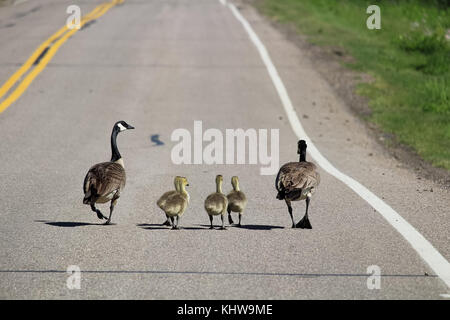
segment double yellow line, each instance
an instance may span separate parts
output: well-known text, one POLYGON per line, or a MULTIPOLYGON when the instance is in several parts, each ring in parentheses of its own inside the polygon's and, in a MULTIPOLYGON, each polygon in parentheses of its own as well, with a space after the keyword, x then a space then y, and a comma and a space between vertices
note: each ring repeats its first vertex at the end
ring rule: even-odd
POLYGON ((27 72, 28 73, 12 92, 0 103, 0 114, 4 111, 22 95, 32 82, 46 66, 56 53, 61 46, 73 35, 84 26, 87 22, 97 19, 106 13, 110 9, 115 6, 124 2, 124 0, 111 0, 113 1, 101 4, 86 15, 80 21, 80 29, 74 29, 69 29, 66 25, 56 32, 39 46, 28 59, 3 85, 0 89, 0 100, 27 72), (32 68, 35 62, 40 56, 41 58, 38 64, 29 72, 30 68, 32 68))

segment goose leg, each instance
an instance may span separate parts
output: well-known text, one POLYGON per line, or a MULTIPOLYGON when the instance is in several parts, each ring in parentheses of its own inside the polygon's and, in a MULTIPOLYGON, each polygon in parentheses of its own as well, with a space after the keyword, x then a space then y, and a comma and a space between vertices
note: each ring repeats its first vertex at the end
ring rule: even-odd
POLYGON ((228 206, 227 210, 228 212, 228 221, 230 225, 234 224, 234 222, 231 215, 231 210, 228 206))
POLYGON ((238 226, 241 227, 241 220, 242 214, 243 213, 239 212, 239 221, 238 226))
POLYGON ((168 215, 166 215, 166 221, 161 225, 166 226, 171 226, 171 224, 170 219, 168 215))
POLYGON ((222 223, 221 230, 226 230, 225 226, 224 225, 224 214, 221 214, 221 219, 222 223))
POLYGON ((174 217, 170 216, 171 224, 171 226, 175 226, 174 221, 174 217))
POLYGON ((176 216, 176 225, 174 224, 172 228, 174 230, 178 230, 179 228, 179 216, 176 216))
POLYGON ((210 223, 211 224, 210 229, 214 229, 213 224, 213 216, 211 215, 209 215, 210 223))
POLYGON ((100 210, 96 208, 94 203, 91 203, 91 210, 95 212, 96 212, 98 218, 101 219, 107 219, 101 212, 100 210))
POLYGON ((296 226, 298 228, 308 229, 312 229, 312 227, 309 221, 308 216, 308 210, 310 201, 310 197, 308 196, 306 199, 306 209, 305 216, 300 220, 296 226))
POLYGON ((289 213, 292 221, 292 228, 295 228, 296 227, 293 216, 291 204, 290 200, 285 199, 286 205, 287 203, 289 213))
POLYGON ((116 206, 117 200, 119 198, 116 198, 111 201, 110 209, 110 213, 109 217, 105 223, 105 225, 109 225, 111 221, 112 214, 114 209, 115 204, 116 206))

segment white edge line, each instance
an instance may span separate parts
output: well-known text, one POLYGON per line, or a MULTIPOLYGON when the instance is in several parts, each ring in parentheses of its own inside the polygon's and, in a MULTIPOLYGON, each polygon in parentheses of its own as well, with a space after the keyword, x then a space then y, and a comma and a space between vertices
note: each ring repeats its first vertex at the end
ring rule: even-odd
MULTIPOLYGON (((385 218, 409 243, 444 283, 450 288, 450 263, 435 249, 431 243, 410 224, 392 208, 363 185, 354 179, 340 171, 329 162, 320 152, 313 143, 304 130, 301 124, 284 85, 264 45, 245 18, 240 13, 232 3, 228 3, 228 6, 236 18, 243 26, 251 40, 256 47, 265 65, 280 98, 292 128, 298 138, 306 140, 308 144, 308 152, 321 168, 345 184, 369 204, 385 218)), ((224 0, 219 0, 223 5, 224 0)))

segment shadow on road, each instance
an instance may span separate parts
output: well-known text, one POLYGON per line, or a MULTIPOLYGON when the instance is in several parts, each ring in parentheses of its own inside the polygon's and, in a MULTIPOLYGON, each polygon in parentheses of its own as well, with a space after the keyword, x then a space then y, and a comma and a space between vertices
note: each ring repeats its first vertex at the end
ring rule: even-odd
POLYGON ((266 230, 279 229, 283 229, 285 228, 281 226, 267 225, 241 225, 240 227, 236 225, 235 227, 233 224, 233 227, 244 229, 255 230, 266 230))
MULTIPOLYGON (((163 224, 147 224, 143 223, 145 224, 137 224, 137 226, 147 230, 171 230, 171 227, 162 225, 163 224)), ((183 230, 204 230, 207 228, 192 227, 188 227, 180 226, 180 229, 183 230)))
MULTIPOLYGON (((76 227, 92 225, 99 226, 104 226, 104 223, 93 223, 64 221, 54 221, 38 220, 34 221, 44 223, 48 225, 60 227, 76 227)), ((228 228, 236 228, 252 230, 264 230, 281 229, 285 228, 281 226, 267 225, 243 225, 240 227, 236 225, 231 226, 225 226, 228 228)), ((143 229, 150 230, 169 230, 172 228, 161 224, 148 224, 144 223, 142 224, 135 225, 143 229)), ((208 230, 211 225, 200 224, 199 227, 194 227, 180 226, 180 230, 208 230)), ((215 229, 221 227, 214 225, 215 229)), ((109 225, 115 225, 113 222, 109 225)))
MULTIPOLYGON (((64 222, 60 221, 53 221, 39 220, 35 220, 35 222, 39 222, 44 223, 48 225, 60 227, 75 227, 91 225, 101 226, 105 224, 103 223, 95 224, 95 223, 75 222, 68 221, 64 222)), ((112 222, 110 225, 114 225, 112 222)))
MULTIPOLYGON (((267 225, 241 225, 240 227, 237 225, 225 225, 226 228, 249 229, 247 230, 264 230, 279 229, 283 229, 285 228, 281 226, 267 225)), ((200 226, 205 227, 209 229, 210 225, 206 225, 202 224, 198 226, 200 226)), ((219 228, 220 226, 218 225, 214 225, 214 228, 219 228)))

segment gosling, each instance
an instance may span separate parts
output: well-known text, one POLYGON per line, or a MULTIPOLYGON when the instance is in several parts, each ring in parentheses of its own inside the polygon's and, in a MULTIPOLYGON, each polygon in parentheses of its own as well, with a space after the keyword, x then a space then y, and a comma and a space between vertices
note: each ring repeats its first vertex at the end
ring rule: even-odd
POLYGON ((228 203, 227 207, 229 224, 234 224, 231 214, 231 212, 237 212, 239 215, 239 221, 238 226, 241 227, 241 218, 247 204, 247 199, 244 193, 240 189, 239 184, 239 180, 237 176, 232 176, 231 183, 234 189, 227 195, 228 203))
POLYGON ((172 228, 174 230, 180 229, 179 224, 180 219, 187 207, 190 199, 188 192, 186 190, 186 186, 189 186, 187 179, 184 177, 177 176, 174 180, 175 190, 167 192, 162 195, 157 202, 157 204, 165 213, 168 221, 170 217, 172 228), (176 219, 176 225, 175 222, 175 217, 176 219))
POLYGON ((204 205, 205 209, 209 216, 210 222, 211 224, 210 229, 214 229, 213 224, 213 217, 220 214, 222 223, 221 230, 226 230, 224 223, 224 215, 226 214, 228 205, 228 200, 226 196, 222 191, 222 187, 223 179, 222 175, 216 175, 216 192, 209 195, 206 199, 204 205))

